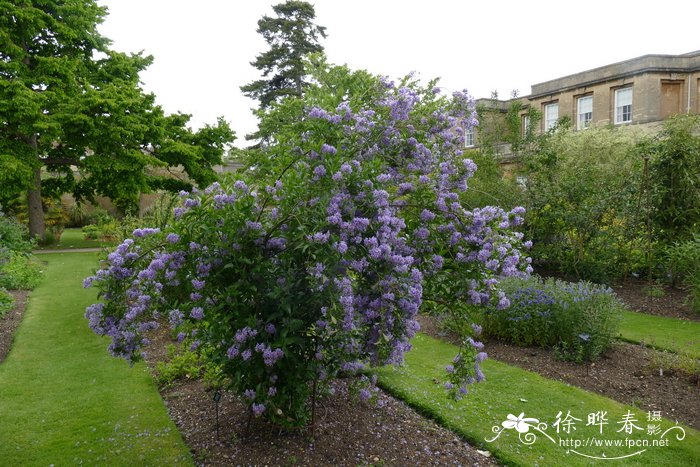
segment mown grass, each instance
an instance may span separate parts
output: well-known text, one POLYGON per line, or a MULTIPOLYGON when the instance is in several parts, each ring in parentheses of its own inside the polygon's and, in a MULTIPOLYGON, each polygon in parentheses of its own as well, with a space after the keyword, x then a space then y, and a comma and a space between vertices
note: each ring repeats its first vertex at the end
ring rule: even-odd
POLYGON ((42 254, 41 259, 47 261, 44 281, 31 295, 23 322, 17 332, 13 349, 0 367, 0 465, 16 466, 33 465, 192 465, 191 457, 174 424, 170 419, 147 368, 142 363, 132 368, 124 361, 111 357, 107 352, 108 340, 92 334, 83 315, 85 306, 95 300, 95 291, 82 289, 81 282, 96 265, 97 255, 92 253, 42 254))
POLYGON ((414 349, 407 354, 405 367, 397 368, 390 367, 377 370, 380 385, 398 397, 461 435, 479 448, 492 452, 495 457, 509 465, 535 466, 589 465, 605 462, 616 465, 692 466, 700 464, 700 432, 684 426, 685 440, 676 440, 673 429, 665 438, 670 439, 668 447, 627 448, 623 447, 574 448, 560 445, 560 439, 586 440, 591 437, 601 440, 648 440, 659 438, 645 433, 649 423, 660 424, 664 431, 676 424, 670 421, 652 422, 647 421, 648 413, 635 408, 563 383, 547 379, 533 373, 495 361, 487 360, 483 366, 487 377, 486 381, 471 387, 469 395, 457 402, 448 399, 441 383, 445 377, 444 367, 456 354, 456 346, 419 334, 413 341, 414 349), (522 444, 515 430, 506 430, 491 444, 484 440, 495 437, 492 427, 500 427, 510 413, 517 416, 521 413, 548 424, 546 431, 556 442, 531 429, 538 439, 531 445, 522 444), (569 412, 578 419, 572 434, 558 433, 552 425, 559 411, 565 416, 569 412), (620 422, 629 410, 644 431, 634 430, 634 434, 627 435, 616 431, 624 426, 620 422), (586 426, 588 413, 607 412, 608 425, 604 425, 601 435, 598 426, 586 426), (613 461, 594 460, 573 453, 572 449, 582 454, 599 457, 611 457, 627 455, 646 448, 640 455, 613 461))
POLYGON ((85 239, 82 230, 79 228, 68 228, 63 231, 59 242, 55 244, 42 246, 37 249, 41 250, 64 249, 95 248, 117 245, 115 241, 106 241, 99 239, 95 240, 85 239))
POLYGON ((629 311, 624 311, 620 326, 620 339, 634 343, 642 343, 659 349, 668 350, 700 359, 700 322, 691 321, 657 316, 629 311))

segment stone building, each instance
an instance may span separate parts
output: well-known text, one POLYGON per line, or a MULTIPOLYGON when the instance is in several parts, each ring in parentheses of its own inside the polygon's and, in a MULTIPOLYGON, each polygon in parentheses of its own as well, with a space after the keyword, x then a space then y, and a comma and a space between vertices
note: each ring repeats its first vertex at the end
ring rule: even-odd
MULTIPOLYGON (((700 113, 700 50, 680 55, 666 55, 650 54, 532 85, 530 95, 504 101, 480 99, 476 102, 487 108, 491 112, 490 122, 496 114, 504 117, 512 104, 519 102, 521 106, 519 112, 523 131, 528 127, 530 111, 535 109, 542 118, 533 126, 536 132, 545 132, 566 116, 576 130, 581 130, 593 125, 644 125, 653 130, 671 115, 689 113, 700 113)), ((501 156, 507 159, 511 154, 507 147, 502 147, 501 156)), ((473 139, 474 145, 478 143, 478 130, 473 139)))
POLYGON ((698 113, 700 109, 700 50, 682 55, 647 55, 533 85, 530 95, 522 98, 523 103, 542 112, 541 130, 545 131, 561 116, 568 115, 577 129, 583 129, 592 124, 605 125, 647 124, 662 121, 672 115, 684 113, 698 113))

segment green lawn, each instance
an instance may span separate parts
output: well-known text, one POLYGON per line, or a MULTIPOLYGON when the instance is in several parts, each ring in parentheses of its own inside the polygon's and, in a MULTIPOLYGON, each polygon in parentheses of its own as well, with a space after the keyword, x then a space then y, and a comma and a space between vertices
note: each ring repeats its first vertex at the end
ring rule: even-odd
POLYGON ((642 343, 661 349, 665 349, 695 357, 700 359, 700 322, 669 318, 628 311, 624 311, 620 327, 620 338, 629 342, 642 343))
MULTIPOLYGON (((564 446, 568 439, 582 443, 591 438, 597 439, 588 443, 620 440, 623 444, 626 436, 633 442, 652 442, 660 437, 635 430, 629 435, 616 431, 625 425, 620 423, 629 409, 637 420, 634 424, 646 430, 648 426, 647 413, 566 384, 544 378, 536 374, 489 359, 483 363, 487 381, 470 387, 470 393, 458 403, 448 399, 439 380, 444 381, 444 368, 456 353, 456 346, 419 334, 413 341, 414 349, 407 354, 406 365, 400 368, 385 368, 377 370, 381 386, 460 434, 480 449, 488 450, 505 464, 528 466, 571 466, 607 463, 606 465, 700 466, 700 432, 685 427, 685 439, 678 441, 673 434, 680 431, 675 428, 664 437, 669 440, 669 447, 642 447, 631 449, 623 447, 582 447, 564 446), (510 413, 517 416, 521 413, 547 423, 549 427, 545 431, 554 441, 532 429, 528 432, 537 435, 537 440, 529 446, 521 442, 516 431, 512 429, 503 431, 494 442, 489 443, 484 440, 495 437, 492 427, 500 427, 510 413), (560 410, 565 417, 568 411, 579 420, 571 434, 557 433, 552 424, 560 410), (603 426, 603 434, 599 433, 599 426, 586 426, 588 414, 606 411, 608 424, 603 426), (597 461, 583 456, 612 457, 629 455, 646 448, 641 454, 619 460, 597 461)), ((658 421, 664 431, 674 425, 670 420, 658 421)))
MULTIPOLYGON (((123 361, 109 356, 106 350, 109 340, 93 335, 83 316, 84 308, 95 299, 95 291, 82 289, 81 282, 96 264, 97 255, 92 253, 50 254, 39 257, 47 263, 44 282, 32 293, 25 318, 17 333, 13 350, 0 368, 0 465, 192 465, 191 457, 176 428, 168 416, 151 377, 143 363, 131 368, 123 361)), ((486 382, 471 387, 469 396, 458 402, 451 401, 437 380, 444 377, 444 367, 457 352, 454 346, 419 334, 414 341, 414 350, 408 354, 406 367, 377 370, 382 386, 508 464, 529 466, 591 465, 593 460, 573 453, 571 448, 558 444, 560 439, 583 442, 594 436, 600 441, 625 439, 618 424, 628 410, 633 413, 639 426, 646 429, 649 422, 646 413, 594 394, 496 361, 485 361, 486 382), (516 430, 504 430, 492 444, 484 440, 495 436, 491 427, 499 427, 509 414, 517 415, 521 413, 548 423, 547 433, 555 442, 538 432, 536 442, 529 446, 519 441, 516 430), (556 434, 552 424, 558 411, 568 412, 580 419, 571 435, 556 434), (607 411, 608 424, 601 435, 596 427, 585 426, 588 414, 607 411)), ((700 433, 684 426, 686 437, 682 441, 674 438, 675 429, 667 434, 669 447, 609 448, 579 447, 573 451, 597 457, 629 455, 645 449, 641 454, 608 463, 619 465, 652 465, 687 466, 700 465, 700 433)), ((621 329, 624 338, 664 347, 698 350, 698 324, 626 312, 621 329)), ((636 442, 651 442, 659 437, 639 431, 627 436, 636 442)), ((674 424, 664 419, 660 424, 664 431, 674 424)))
POLYGON ((80 228, 66 228, 62 234, 60 240, 57 244, 42 246, 38 248, 41 250, 64 249, 93 248, 100 248, 100 247, 116 245, 117 242, 100 240, 89 240, 84 238, 84 234, 80 228))
POLYGON ((85 307, 95 300, 95 290, 83 290, 81 283, 96 265, 97 254, 92 253, 43 254, 39 259, 47 261, 44 281, 31 295, 23 322, 16 334, 14 347, 8 357, 0 366, 0 465, 14 466, 83 465, 138 466, 145 465, 192 465, 191 457, 176 427, 170 419, 151 376, 142 363, 131 368, 125 361, 111 357, 106 350, 108 339, 94 336, 83 316, 85 307))

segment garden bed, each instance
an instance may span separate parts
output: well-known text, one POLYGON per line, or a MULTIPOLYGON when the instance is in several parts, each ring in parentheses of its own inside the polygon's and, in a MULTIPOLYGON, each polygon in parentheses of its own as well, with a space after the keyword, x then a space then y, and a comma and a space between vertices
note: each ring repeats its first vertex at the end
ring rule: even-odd
POLYGON ((378 396, 384 407, 373 407, 360 403, 349 396, 347 381, 341 380, 335 386, 335 395, 318 402, 315 437, 309 429, 297 431, 283 431, 254 418, 248 430, 246 426, 248 418, 246 406, 233 394, 223 393, 220 403, 219 423, 220 431, 217 439, 215 424, 215 407, 211 396, 198 381, 186 381, 161 392, 170 413, 197 462, 206 465, 352 465, 498 465, 493 460, 484 456, 462 439, 449 430, 422 416, 402 402, 382 392, 378 396))
POLYGON ((15 301, 13 308, 9 310, 6 314, 0 317, 0 362, 4 361, 8 354, 12 346, 14 333, 21 322, 25 310, 28 293, 27 291, 10 291, 15 301))
MULTIPOLYGON (((548 378, 564 382, 603 395, 619 402, 635 406, 647 411, 660 411, 664 417, 681 422, 696 428, 700 427, 700 382, 697 376, 692 377, 674 370, 659 372, 659 364, 668 354, 639 345, 618 342, 596 362, 587 364, 578 364, 557 360, 551 350, 532 347, 520 347, 494 342, 488 342, 485 347, 489 357, 539 374, 548 378)), ((421 316, 422 332, 432 336, 454 342, 453 338, 439 329, 435 320, 429 317, 421 316)))
POLYGON ((693 311, 689 305, 688 292, 681 288, 675 288, 665 285, 652 284, 651 289, 649 281, 629 279, 613 287, 614 291, 627 306, 633 311, 660 316, 696 321, 700 322, 700 313, 693 311))
MULTIPOLYGON (((339 381, 334 395, 319 401, 314 440, 309 430, 283 432, 254 419, 247 431, 246 424, 248 419, 246 406, 235 395, 224 391, 219 404, 219 433, 217 438, 215 405, 211 394, 199 380, 183 380, 161 390, 161 395, 172 418, 198 462, 203 465, 236 465, 253 463, 263 465, 446 465, 498 465, 494 460, 482 454, 454 433, 425 418, 407 405, 382 391, 378 392, 381 408, 362 403, 349 395, 347 381, 339 381)), ((21 322, 27 299, 27 291, 13 292, 15 306, 0 321, 0 362, 5 358, 12 345, 14 332, 21 322)), ((156 362, 165 358, 165 348, 170 341, 166 327, 151 336, 154 343, 147 355, 147 361, 153 367, 156 362)))
MULTIPOLYGON (((381 391, 378 392, 379 407, 362 403, 354 396, 349 395, 348 380, 339 380, 335 385, 335 394, 318 401, 316 425, 313 436, 310 429, 296 430, 281 430, 259 420, 254 418, 247 429, 248 410, 238 397, 223 390, 219 405, 219 432, 217 438, 216 425, 216 411, 212 391, 207 391, 202 382, 195 380, 178 380, 170 387, 161 389, 161 394, 170 414, 198 463, 202 465, 327 465, 350 466, 373 465, 462 465, 466 466, 499 465, 494 460, 482 454, 453 432, 424 417, 401 401, 381 391)), ((170 341, 167 329, 163 328, 150 336, 155 345, 147 356, 147 360, 153 369, 156 362, 165 358, 165 348, 170 341)))
MULTIPOLYGON (((449 430, 424 417, 400 401, 381 391, 377 392, 381 407, 369 406, 348 395, 348 381, 339 381, 334 395, 318 401, 315 439, 308 430, 282 432, 254 418, 248 430, 245 425, 248 419, 246 406, 232 393, 223 392, 219 407, 219 437, 216 431, 216 413, 211 391, 207 391, 202 383, 196 380, 184 380, 160 392, 171 416, 196 459, 201 465, 247 465, 253 463, 263 465, 446 465, 499 465, 492 459, 483 454, 449 430)), ((12 292, 16 305, 0 319, 0 363, 4 360, 12 346, 14 333, 21 322, 26 306, 28 291, 12 292)), ((165 348, 170 339, 165 325, 159 332, 151 336, 154 342, 147 357, 149 365, 165 358, 165 348)))

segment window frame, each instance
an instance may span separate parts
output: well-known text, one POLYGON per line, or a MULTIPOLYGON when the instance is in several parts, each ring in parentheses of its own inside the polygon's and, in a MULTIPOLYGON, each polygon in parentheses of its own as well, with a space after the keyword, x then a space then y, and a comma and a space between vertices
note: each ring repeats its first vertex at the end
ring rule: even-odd
POLYGON ((466 128, 464 130, 464 147, 467 148, 472 148, 476 146, 475 141, 475 133, 473 125, 472 127, 466 128))
POLYGON ((625 124, 629 124, 633 121, 633 117, 632 113, 633 109, 633 86, 626 86, 614 89, 613 116, 615 125, 625 124), (619 99, 619 95, 623 92, 630 94, 629 100, 630 104, 618 105, 619 99), (629 119, 619 119, 620 116, 625 117, 623 116, 627 115, 629 119), (626 107, 630 107, 627 112, 623 109, 626 107), (620 108, 622 111, 620 112, 620 108))
POLYGON ((525 115, 521 115, 521 137, 526 139, 529 135, 530 121, 530 115, 528 114, 523 114, 525 115))
POLYGON ((543 112, 544 116, 543 120, 544 130, 546 132, 555 127, 559 119, 559 100, 553 101, 543 104, 543 112), (556 108, 556 118, 550 120, 549 109, 552 108, 556 108))
POLYGON ((592 125, 593 119, 593 94, 584 94, 586 95, 576 96, 576 130, 584 130, 588 128, 592 125), (586 101, 590 102, 590 111, 586 112, 581 112, 581 102, 586 101), (588 118, 582 118, 583 115, 588 115, 588 118))

